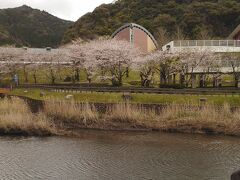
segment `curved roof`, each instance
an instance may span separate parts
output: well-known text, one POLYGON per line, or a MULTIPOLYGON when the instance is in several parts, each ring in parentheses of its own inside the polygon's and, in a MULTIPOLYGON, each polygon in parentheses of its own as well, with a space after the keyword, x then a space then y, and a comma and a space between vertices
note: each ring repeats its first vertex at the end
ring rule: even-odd
POLYGON ((153 36, 148 30, 141 26, 137 24, 133 23, 128 23, 124 25, 119 28, 113 33, 111 37, 113 38, 120 32, 125 29, 130 27, 133 28, 134 28, 134 27, 139 29, 145 32, 153 42, 157 49, 158 47, 158 45, 156 40, 153 36))

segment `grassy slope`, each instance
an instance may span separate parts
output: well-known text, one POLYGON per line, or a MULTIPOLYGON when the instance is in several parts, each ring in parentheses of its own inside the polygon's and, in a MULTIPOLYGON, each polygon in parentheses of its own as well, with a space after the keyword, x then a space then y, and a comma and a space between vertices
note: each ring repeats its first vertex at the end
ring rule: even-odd
MULTIPOLYGON (((6 98, 0 101, 0 135, 26 135, 35 136, 58 135, 78 135, 80 129, 122 130, 150 130, 172 132, 195 133, 205 133, 216 134, 233 135, 240 136, 240 117, 239 115, 240 109, 236 108, 233 112, 229 105, 225 105, 220 107, 215 107, 210 105, 206 105, 202 107, 185 104, 180 106, 178 105, 171 105, 167 106, 160 111, 156 111, 153 109, 145 109, 133 104, 123 103, 108 106, 106 112, 101 112, 97 110, 95 106, 88 103, 75 103, 74 101, 68 102, 69 101, 50 100, 45 102, 42 110, 37 113, 33 113, 29 108, 28 104, 23 100, 19 98, 6 98)), ((32 94, 37 93, 36 89, 32 94)))
MULTIPOLYGON (((202 96, 194 95, 169 95, 163 94, 165 95, 153 94, 143 94, 137 93, 139 94, 132 94, 133 100, 132 98, 131 103, 162 104, 176 103, 177 104, 199 104, 199 99, 202 98, 207 98, 208 103, 211 104, 218 105, 222 105, 226 103, 230 104, 232 106, 240 106, 240 97, 239 95, 231 96, 220 95, 216 96, 212 96, 200 95, 202 96)), ((9 94, 13 95, 24 96, 34 99, 43 100, 44 98, 65 99, 66 95, 71 94, 73 95, 75 100, 79 102, 86 102, 109 103, 114 103, 121 102, 123 101, 122 97, 122 93, 99 93, 95 92, 91 93, 92 92, 72 93, 60 93, 48 91, 42 91, 46 94, 45 95, 44 97, 40 97, 40 94, 41 90, 39 89, 28 89, 27 92, 23 92, 27 90, 24 89, 16 89, 9 93, 9 94)))

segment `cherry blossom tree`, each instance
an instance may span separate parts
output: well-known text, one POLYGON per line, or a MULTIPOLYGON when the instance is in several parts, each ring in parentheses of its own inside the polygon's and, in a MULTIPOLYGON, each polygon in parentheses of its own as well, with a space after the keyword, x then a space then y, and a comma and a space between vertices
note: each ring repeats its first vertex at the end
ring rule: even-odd
POLYGON ((180 62, 177 54, 173 54, 168 52, 160 51, 160 50, 148 55, 147 55, 145 60, 147 65, 148 64, 149 64, 148 60, 149 62, 150 60, 150 69, 146 65, 145 69, 146 67, 148 71, 145 72, 147 72, 150 70, 158 73, 160 81, 160 85, 165 85, 169 83, 170 83, 170 77, 173 76, 173 82, 171 83, 175 84, 175 81, 176 75, 179 71, 180 62), (153 70, 152 68, 153 66, 154 68, 153 70))
MULTIPOLYGON (((113 85, 121 86, 123 77, 127 72, 127 68, 132 64, 133 59, 138 53, 138 51, 130 45, 130 43, 123 41, 119 41, 114 39, 112 40, 97 40, 82 44, 82 42, 74 42, 72 46, 70 46, 71 57, 79 62, 79 64, 83 66, 87 75, 88 80, 90 83, 93 77, 99 69, 103 70, 104 69, 110 73, 110 77, 113 85)), ((107 76, 106 74, 103 75, 107 76)))
POLYGON ((123 82, 123 78, 127 73, 128 72, 128 68, 132 65, 134 58, 138 56, 140 54, 139 53, 138 49, 134 48, 129 42, 112 39, 113 40, 109 40, 97 41, 93 42, 93 45, 98 48, 94 50, 96 56, 97 64, 99 64, 110 72, 111 79, 112 81, 112 85, 119 86, 121 86, 123 82))
POLYGON ((93 48, 96 48, 91 44, 87 43, 83 44, 81 40, 76 40, 70 45, 69 45, 66 47, 69 51, 68 55, 71 60, 71 66, 73 74, 71 75, 72 77, 72 79, 80 79, 79 74, 80 69, 83 68, 86 74, 88 82, 91 83, 95 72, 96 72, 96 57, 95 57, 93 48))
MULTIPOLYGON (((40 53, 34 52, 26 48, 22 58, 24 59, 25 63, 23 65, 25 70, 23 70, 27 72, 27 70, 25 69, 27 66, 29 74, 31 74, 35 84, 37 83, 37 78, 38 72, 43 66, 44 65, 40 63, 44 60, 45 56, 43 53, 40 53)), ((25 76, 25 80, 26 82, 26 78, 25 76)))
MULTIPOLYGON (((209 56, 209 58, 205 59, 200 65, 199 69, 205 77, 205 81, 206 79, 210 79, 209 76, 212 76, 213 83, 213 87, 219 87, 221 84, 221 80, 223 64, 222 65, 221 55, 216 53, 210 53, 209 56)), ((202 84, 203 84, 203 82, 199 83, 202 84)), ((200 78, 202 76, 201 74, 200 78)), ((201 78, 200 79, 201 81, 201 78)))
MULTIPOLYGON (((180 78, 180 82, 184 87, 188 87, 190 82, 194 80, 195 79, 195 75, 194 72, 199 71, 205 67, 206 67, 206 62, 210 62, 208 61, 214 59, 213 57, 215 57, 213 52, 202 50, 203 51, 193 52, 184 52, 180 53, 179 57, 181 62, 180 78), (190 74, 190 78, 189 76, 190 74)), ((201 86, 204 87, 205 85, 206 77, 206 73, 201 73, 200 77, 200 81, 203 83, 200 83, 200 88, 201 86)))
POLYGON ((157 64, 156 69, 159 74, 160 80, 160 84, 162 85, 166 85, 171 83, 175 84, 176 79, 176 75, 179 71, 180 65, 181 64, 180 62, 177 54, 168 53, 159 51, 159 53, 158 51, 159 57, 156 62, 157 64), (170 77, 173 77, 171 78, 173 82, 170 82, 170 77))
POLYGON ((47 66, 48 72, 47 71, 46 76, 50 79, 52 84, 56 84, 55 83, 58 77, 60 80, 60 68, 67 66, 69 66, 69 64, 71 64, 69 60, 69 57, 67 57, 67 52, 63 50, 59 49, 56 50, 53 50, 50 52, 44 54, 45 58, 42 58, 48 61, 43 64, 46 66, 47 66))
POLYGON ((237 53, 228 53, 230 52, 222 54, 222 58, 226 63, 227 61, 227 66, 230 66, 231 67, 234 78, 234 83, 235 87, 239 87, 240 75, 240 55, 237 53))
POLYGON ((166 85, 170 83, 171 79, 170 77, 172 77, 172 81, 171 83, 175 84, 176 79, 176 75, 179 71, 181 62, 179 61, 178 54, 174 54, 167 52, 159 51, 155 51, 155 52, 143 56, 139 56, 139 57, 135 59, 134 63, 138 68, 136 69, 140 72, 141 82, 142 86, 144 86, 148 87, 150 82, 153 80, 154 74, 156 72, 158 73, 160 81, 160 85, 166 85))
MULTIPOLYGON (((11 55, 9 52, 10 48, 2 48, 1 46, 0 51, 0 74, 2 75, 7 74, 13 71, 10 70, 14 68, 11 67, 13 66, 8 63, 10 59, 12 61, 16 55, 11 55)), ((15 50, 14 48, 14 54, 17 54, 15 50)))
POLYGON ((141 82, 141 86, 144 87, 149 87, 150 85, 153 80, 154 75, 155 71, 155 67, 156 63, 155 62, 158 57, 156 54, 157 53, 152 53, 150 54, 139 56, 135 58, 133 63, 133 67, 135 70, 139 71, 141 82))

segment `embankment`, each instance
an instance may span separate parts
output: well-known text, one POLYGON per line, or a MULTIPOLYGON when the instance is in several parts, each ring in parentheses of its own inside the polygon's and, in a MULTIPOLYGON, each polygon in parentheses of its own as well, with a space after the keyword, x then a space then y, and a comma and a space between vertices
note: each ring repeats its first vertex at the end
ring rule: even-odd
POLYGON ((115 104, 108 107, 104 113, 98 111, 94 105, 87 103, 77 104, 73 101, 69 102, 63 101, 57 101, 51 100, 45 102, 43 111, 46 116, 51 118, 56 125, 60 124, 64 127, 71 130, 84 128, 91 129, 116 130, 141 130, 173 132, 194 133, 219 134, 240 136, 240 109, 236 108, 233 109, 227 104, 217 107, 209 105, 199 106, 193 106, 190 104, 186 104, 181 106, 173 104, 165 106, 158 110, 144 107, 144 106, 125 103, 115 104))
POLYGON ((73 101, 59 100, 52 100, 38 101, 22 99, 12 97, 14 98, 6 98, 0 101, 0 134, 17 135, 66 135, 77 134, 80 129, 118 130, 126 130, 137 131, 141 130, 146 131, 158 131, 171 132, 194 133, 219 134, 240 136, 240 108, 231 108, 227 103, 223 106, 214 106, 210 105, 198 106, 189 104, 181 105, 172 104, 163 106, 150 106, 125 103, 113 104, 103 104, 77 103, 73 101))

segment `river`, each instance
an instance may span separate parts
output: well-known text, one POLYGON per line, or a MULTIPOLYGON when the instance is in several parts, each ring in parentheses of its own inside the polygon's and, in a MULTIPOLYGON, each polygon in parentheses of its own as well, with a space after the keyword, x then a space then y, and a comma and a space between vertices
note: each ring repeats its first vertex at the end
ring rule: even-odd
POLYGON ((57 137, 48 137, 44 138, 26 137, 17 138, 11 137, 0 137, 0 179, 16 179, 20 180, 35 179, 61 179, 66 180, 73 179, 88 180, 101 179, 106 180, 111 179, 115 180, 122 179, 140 180, 142 179, 151 180, 155 179, 164 180, 229 180, 232 172, 240 169, 240 138, 216 136, 190 135, 178 134, 131 132, 111 132, 89 131, 82 131, 81 136, 77 138, 57 137))

